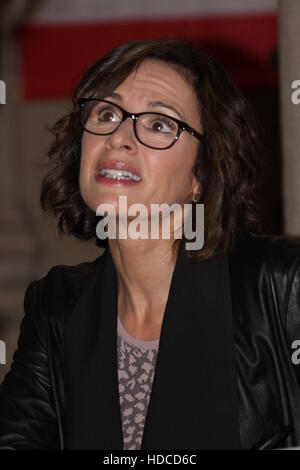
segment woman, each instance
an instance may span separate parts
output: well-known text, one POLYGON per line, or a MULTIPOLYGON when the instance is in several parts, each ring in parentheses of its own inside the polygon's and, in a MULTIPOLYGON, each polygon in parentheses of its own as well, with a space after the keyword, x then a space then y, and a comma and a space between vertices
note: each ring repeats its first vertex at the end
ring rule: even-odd
POLYGON ((184 41, 162 39, 126 43, 113 50, 89 69, 74 92, 72 112, 58 121, 53 129, 55 139, 48 153, 52 167, 42 183, 41 200, 43 209, 51 211, 58 219, 58 229, 82 240, 93 240, 106 251, 94 261, 72 266, 54 266, 43 279, 30 283, 26 291, 24 303, 25 313, 13 364, 1 387, 0 448, 20 449, 260 449, 300 445, 300 377, 295 346, 300 335, 299 294, 299 243, 284 237, 258 236, 258 205, 255 198, 261 156, 255 120, 246 101, 216 61, 184 41), (176 239, 177 227, 173 217, 171 236, 159 238, 113 237, 106 226, 107 240, 96 237, 97 224, 106 214, 98 210, 99 205, 106 203, 117 216, 117 226, 132 219, 129 213, 123 218, 119 196, 126 196, 128 207, 139 202, 149 211, 153 204, 192 204, 192 222, 195 227, 196 207, 205 204, 204 245, 200 250, 186 249, 185 235, 176 239))

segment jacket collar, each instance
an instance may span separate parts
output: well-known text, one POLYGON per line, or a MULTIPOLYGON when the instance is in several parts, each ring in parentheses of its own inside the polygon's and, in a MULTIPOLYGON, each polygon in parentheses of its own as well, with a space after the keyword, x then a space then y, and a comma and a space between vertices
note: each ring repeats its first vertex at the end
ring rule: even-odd
MULTIPOLYGON (((173 274, 162 325, 154 379, 146 419, 141 449, 236 449, 240 447, 238 424, 237 384, 234 354, 231 298, 227 256, 215 261, 191 263, 188 259, 182 242, 173 274)), ((95 276, 89 286, 85 288, 65 326, 64 341, 64 368, 67 403, 67 449, 123 449, 122 426, 118 387, 117 334, 117 277, 111 253, 108 247, 99 260, 95 276)))

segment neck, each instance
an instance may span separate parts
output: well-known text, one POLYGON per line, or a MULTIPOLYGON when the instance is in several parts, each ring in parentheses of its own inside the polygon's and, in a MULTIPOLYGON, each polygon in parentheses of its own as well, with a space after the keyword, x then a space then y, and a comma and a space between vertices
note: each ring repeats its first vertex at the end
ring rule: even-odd
POLYGON ((114 263, 117 275, 118 291, 118 311, 121 318, 126 318, 128 322, 134 323, 139 326, 146 325, 157 325, 161 322, 167 300, 177 255, 173 253, 173 246, 174 240, 133 240, 129 239, 123 240, 117 239, 115 240, 109 240, 109 247, 114 263))

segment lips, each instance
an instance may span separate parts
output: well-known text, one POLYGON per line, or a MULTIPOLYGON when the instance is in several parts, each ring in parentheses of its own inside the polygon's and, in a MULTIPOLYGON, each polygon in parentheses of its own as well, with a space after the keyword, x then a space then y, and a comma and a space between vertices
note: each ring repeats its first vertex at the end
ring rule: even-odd
POLYGON ((100 171, 107 168, 108 169, 122 170, 130 172, 137 176, 141 178, 141 177, 137 170, 133 167, 121 161, 111 160, 109 161, 104 161, 98 164, 97 168, 96 173, 98 176, 100 171))

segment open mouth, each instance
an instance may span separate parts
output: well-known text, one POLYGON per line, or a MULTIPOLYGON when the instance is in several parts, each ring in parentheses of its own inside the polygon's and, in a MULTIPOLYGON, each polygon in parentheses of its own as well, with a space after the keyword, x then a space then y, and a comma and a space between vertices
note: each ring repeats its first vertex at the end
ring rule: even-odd
POLYGON ((134 174, 129 171, 112 169, 108 169, 104 168, 98 172, 98 175, 104 177, 104 178, 108 178, 116 180, 124 180, 128 181, 132 180, 137 182, 141 180, 141 179, 138 175, 134 174))

